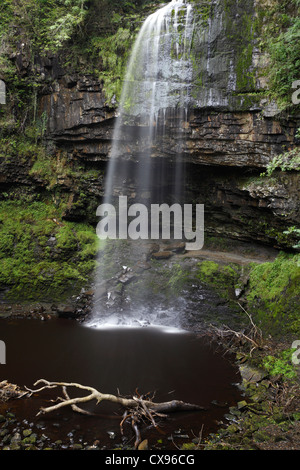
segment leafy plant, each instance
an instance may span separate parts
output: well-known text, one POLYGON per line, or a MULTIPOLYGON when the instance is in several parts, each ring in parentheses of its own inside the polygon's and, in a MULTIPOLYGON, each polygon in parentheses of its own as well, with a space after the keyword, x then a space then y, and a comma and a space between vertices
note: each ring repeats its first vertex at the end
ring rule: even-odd
MULTIPOLYGON (((294 226, 292 227, 291 227, 287 230, 283 232, 284 235, 291 236, 291 235, 293 236, 295 235, 299 237, 299 238, 298 242, 294 245, 293 244, 293 248, 298 249, 300 249, 300 229, 294 226)), ((300 267, 300 264, 299 265, 300 267)))
POLYGON ((292 363, 292 355, 294 351, 293 349, 289 349, 280 352, 277 357, 269 355, 264 358, 263 363, 264 368, 268 371, 271 376, 282 375, 286 379, 291 380, 297 378, 297 373, 295 367, 292 363))
POLYGON ((276 169, 279 169, 284 172, 287 171, 300 171, 300 148, 297 147, 289 151, 274 157, 271 162, 268 163, 266 170, 266 172, 262 173, 261 176, 271 176, 276 169))

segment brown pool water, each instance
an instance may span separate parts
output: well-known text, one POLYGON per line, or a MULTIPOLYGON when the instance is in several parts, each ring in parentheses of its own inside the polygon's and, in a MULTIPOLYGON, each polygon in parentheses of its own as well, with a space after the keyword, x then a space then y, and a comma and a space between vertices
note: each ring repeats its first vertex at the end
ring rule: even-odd
MULTIPOLYGON (((76 382, 94 387, 104 393, 120 394, 126 396, 133 394, 137 388, 140 394, 155 393, 155 401, 181 400, 206 407, 207 411, 171 413, 167 420, 162 420, 160 433, 149 425, 142 430, 142 437, 148 439, 150 447, 161 446, 170 450, 197 437, 200 432, 204 436, 217 430, 230 406, 234 406, 242 397, 236 384, 240 381, 238 370, 224 351, 204 338, 200 338, 191 333, 177 330, 166 331, 161 328, 118 328, 94 329, 70 320, 56 319, 44 322, 31 320, 2 320, 0 324, 0 339, 6 343, 6 365, 0 365, 0 379, 31 388, 36 380, 44 378, 50 381, 76 382)), ((115 405, 103 403, 97 407, 94 402, 86 408, 98 414, 94 417, 82 416, 68 409, 64 409, 45 416, 35 417, 40 406, 49 406, 49 399, 62 395, 60 390, 43 392, 33 398, 11 401, 6 405, 14 411, 19 419, 38 424, 45 435, 54 440, 62 440, 67 447, 73 441, 92 444, 97 441, 100 448, 114 448, 122 442, 133 446, 134 438, 130 428, 123 442, 119 426, 123 410, 115 405)))

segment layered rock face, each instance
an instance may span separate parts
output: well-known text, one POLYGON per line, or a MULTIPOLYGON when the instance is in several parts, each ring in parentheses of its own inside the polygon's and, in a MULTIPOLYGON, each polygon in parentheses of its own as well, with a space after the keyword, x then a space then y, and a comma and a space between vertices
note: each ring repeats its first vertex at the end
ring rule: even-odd
MULTIPOLYGON (((157 128, 157 139, 152 150, 152 157, 156 159, 158 167, 162 160, 172 166, 177 159, 182 161, 187 180, 186 191, 186 201, 204 203, 206 208, 206 225, 207 233, 250 241, 258 241, 278 247, 286 245, 280 234, 299 220, 299 179, 297 173, 274 175, 272 180, 259 177, 269 162, 277 155, 292 148, 297 142, 295 136, 300 120, 295 117, 281 115, 274 104, 268 102, 264 97, 266 83, 261 66, 265 59, 257 48, 256 26, 258 19, 258 8, 254 1, 213 0, 209 5, 202 1, 192 1, 194 19, 190 53, 192 68, 188 106, 179 114, 166 109, 163 132, 157 128)), ((102 82, 93 77, 81 75, 67 76, 62 74, 54 80, 51 90, 40 99, 40 112, 48 115, 48 139, 54 142, 57 147, 66 151, 70 159, 83 162, 96 170, 103 171, 109 158, 115 121, 118 111, 118 103, 107 102, 102 82)), ((130 160, 134 166, 141 148, 147 149, 147 142, 136 138, 143 126, 147 129, 140 116, 134 115, 120 136, 124 160, 130 160)), ((102 192, 98 184, 92 182, 85 190, 95 197, 95 205, 88 209, 96 211, 96 201, 101 202, 102 192)), ((171 184, 166 173, 163 183, 168 188, 171 184)), ((71 208, 70 213, 77 212, 71 208)))

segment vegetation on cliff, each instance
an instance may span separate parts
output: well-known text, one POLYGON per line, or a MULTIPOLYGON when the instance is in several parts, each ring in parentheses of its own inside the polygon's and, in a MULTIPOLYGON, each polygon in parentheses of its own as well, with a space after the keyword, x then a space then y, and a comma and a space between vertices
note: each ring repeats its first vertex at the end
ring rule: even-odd
POLYGON ((247 303, 257 322, 263 330, 272 335, 279 336, 286 334, 300 334, 299 303, 300 261, 300 255, 292 255, 281 253, 273 263, 264 263, 255 267, 250 271, 249 284, 247 295, 247 303))
POLYGON ((15 201, 7 200, 0 201, 0 285, 5 288, 7 300, 52 300, 67 298, 76 293, 87 283, 96 265, 95 259, 98 247, 98 239, 92 225, 62 221, 60 208, 48 200, 30 201, 24 199, 15 201))
POLYGON ((300 0, 274 0, 267 2, 264 0, 260 0, 259 4, 261 5, 262 9, 259 14, 261 16, 262 24, 260 47, 269 55, 269 63, 266 68, 266 72, 269 82, 271 95, 279 104, 282 108, 289 107, 293 109, 291 105, 291 96, 293 92, 293 83, 299 80, 300 74, 300 0))

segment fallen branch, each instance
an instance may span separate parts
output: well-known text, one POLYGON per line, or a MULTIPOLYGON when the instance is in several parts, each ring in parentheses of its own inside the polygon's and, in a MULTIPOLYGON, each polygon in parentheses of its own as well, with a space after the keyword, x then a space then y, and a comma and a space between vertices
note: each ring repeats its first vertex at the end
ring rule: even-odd
POLYGON ((45 408, 41 408, 37 415, 46 414, 60 409, 64 407, 70 406, 74 411, 85 414, 92 414, 77 405, 82 404, 95 400, 97 405, 104 401, 108 401, 114 403, 119 404, 127 410, 123 415, 120 425, 122 435, 123 433, 123 426, 125 421, 130 422, 136 436, 135 447, 137 448, 141 441, 141 436, 138 426, 141 421, 150 421, 153 426, 157 429, 159 429, 154 417, 167 417, 161 413, 167 412, 186 411, 198 411, 206 409, 198 405, 186 403, 178 400, 174 400, 166 402, 156 403, 149 399, 144 399, 143 396, 134 396, 131 398, 127 398, 110 394, 105 394, 92 387, 83 385, 76 383, 54 382, 50 382, 44 379, 40 379, 34 385, 35 387, 42 384, 42 387, 33 390, 26 388, 31 394, 40 392, 46 389, 52 389, 58 387, 62 387, 64 398, 59 397, 56 404, 45 408), (68 387, 76 388, 87 391, 87 395, 82 397, 70 398, 67 389, 68 387))
POLYGON ((49 388, 51 389, 59 386, 63 387, 66 394, 66 387, 73 387, 90 392, 88 396, 72 398, 68 396, 59 403, 55 405, 46 408, 42 408, 38 414, 46 414, 66 406, 71 406, 76 405, 79 403, 85 403, 96 399, 97 405, 104 401, 109 401, 120 405, 126 408, 138 408, 141 404, 151 410, 157 412, 166 412, 200 410, 204 410, 206 409, 198 405, 186 403, 178 400, 173 400, 168 402, 156 403, 149 400, 143 400, 136 397, 130 398, 126 398, 109 394, 105 394, 100 392, 94 388, 89 386, 84 386, 80 384, 76 383, 54 382, 50 382, 44 379, 40 379, 33 385, 36 386, 39 384, 44 383, 45 385, 38 389, 32 390, 26 387, 27 390, 32 393, 37 393, 49 388))
POLYGON ((0 402, 3 401, 3 402, 12 399, 25 397, 28 393, 27 391, 24 391, 19 388, 19 386, 10 383, 6 380, 0 382, 0 402))

